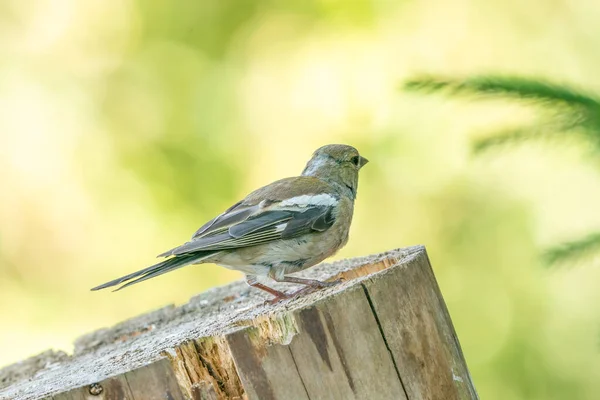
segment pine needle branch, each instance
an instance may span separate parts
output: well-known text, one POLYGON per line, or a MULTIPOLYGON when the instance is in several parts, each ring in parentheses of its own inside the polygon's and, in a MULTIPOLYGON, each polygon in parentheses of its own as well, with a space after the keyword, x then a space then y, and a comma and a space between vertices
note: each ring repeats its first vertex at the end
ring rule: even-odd
POLYGON ((404 86, 405 90, 418 91, 429 93, 445 91, 452 95, 476 94, 521 99, 527 99, 556 104, 567 105, 571 107, 580 106, 586 108, 593 109, 596 113, 600 113, 600 99, 590 94, 570 88, 569 86, 557 84, 538 79, 534 79, 512 76, 479 76, 463 79, 447 79, 429 76, 419 77, 407 81, 404 86))
POLYGON ((596 252, 600 251, 600 232, 596 232, 577 240, 560 244, 545 251, 543 255, 543 259, 546 264, 550 266, 554 266, 568 261, 570 263, 596 252))
POLYGON ((500 131, 488 136, 476 139, 472 141, 471 148, 473 154, 479 154, 496 147, 507 145, 517 145, 532 140, 562 140, 566 138, 564 134, 568 131, 574 134, 577 133, 573 129, 579 127, 578 123, 574 121, 564 121, 561 123, 545 123, 541 122, 537 124, 520 127, 512 128, 500 131))

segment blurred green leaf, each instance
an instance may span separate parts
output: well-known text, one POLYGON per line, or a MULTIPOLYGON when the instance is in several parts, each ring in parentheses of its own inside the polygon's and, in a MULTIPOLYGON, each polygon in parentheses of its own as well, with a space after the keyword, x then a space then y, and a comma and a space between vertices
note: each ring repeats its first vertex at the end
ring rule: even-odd
POLYGON ((544 260, 547 265, 554 266, 566 262, 570 263, 574 261, 579 260, 600 250, 600 232, 596 232, 588 235, 580 239, 564 243, 546 250, 543 255, 544 260))

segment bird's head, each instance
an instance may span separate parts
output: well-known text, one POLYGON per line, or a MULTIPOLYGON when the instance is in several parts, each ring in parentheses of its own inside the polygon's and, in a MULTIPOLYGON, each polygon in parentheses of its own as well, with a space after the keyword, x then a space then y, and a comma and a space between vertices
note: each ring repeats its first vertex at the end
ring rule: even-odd
POLYGON ((368 160, 360 155, 358 151, 352 146, 340 144, 332 144, 321 147, 314 152, 312 157, 308 162, 302 174, 305 176, 314 176, 326 181, 336 184, 344 190, 348 190, 352 198, 356 197, 356 192, 358 184, 358 172, 364 165, 368 163, 368 160))

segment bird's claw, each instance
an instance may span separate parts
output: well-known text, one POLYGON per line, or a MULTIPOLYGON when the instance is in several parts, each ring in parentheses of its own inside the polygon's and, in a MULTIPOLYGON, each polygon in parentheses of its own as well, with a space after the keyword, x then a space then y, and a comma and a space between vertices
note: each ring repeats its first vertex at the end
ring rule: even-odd
POLYGON ((290 294, 292 295, 278 296, 274 296, 273 298, 265 300, 264 303, 264 305, 273 305, 283 300, 285 300, 293 298, 294 293, 290 294))
POLYGON ((271 299, 266 300, 264 304, 267 305, 272 305, 277 303, 283 300, 288 300, 297 298, 303 295, 311 293, 317 290, 329 287, 332 287, 342 282, 342 279, 337 279, 333 281, 320 281, 316 280, 312 282, 308 285, 303 288, 292 293, 288 294, 282 293, 284 295, 276 296, 271 299))

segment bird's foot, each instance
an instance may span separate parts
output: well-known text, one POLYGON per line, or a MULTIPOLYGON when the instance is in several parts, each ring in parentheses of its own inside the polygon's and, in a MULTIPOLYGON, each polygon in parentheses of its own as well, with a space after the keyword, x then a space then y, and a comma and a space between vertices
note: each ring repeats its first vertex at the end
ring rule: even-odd
POLYGON ((274 297, 270 299, 265 300, 264 305, 273 305, 278 303, 281 301, 290 299, 294 297, 293 295, 294 293, 290 294, 279 295, 274 297))
POLYGON ((334 281, 329 282, 323 281, 318 281, 316 280, 312 283, 301 289, 291 294, 295 298, 312 293, 321 289, 334 286, 340 283, 342 281, 338 279, 334 281))
POLYGON ((301 289, 294 292, 287 294, 283 293, 282 292, 283 296, 277 296, 274 298, 267 301, 267 304, 275 304, 279 302, 279 301, 293 299, 312 293, 321 289, 334 286, 342 282, 341 278, 333 281, 326 281, 310 280, 310 282, 307 282, 305 287, 301 289))

